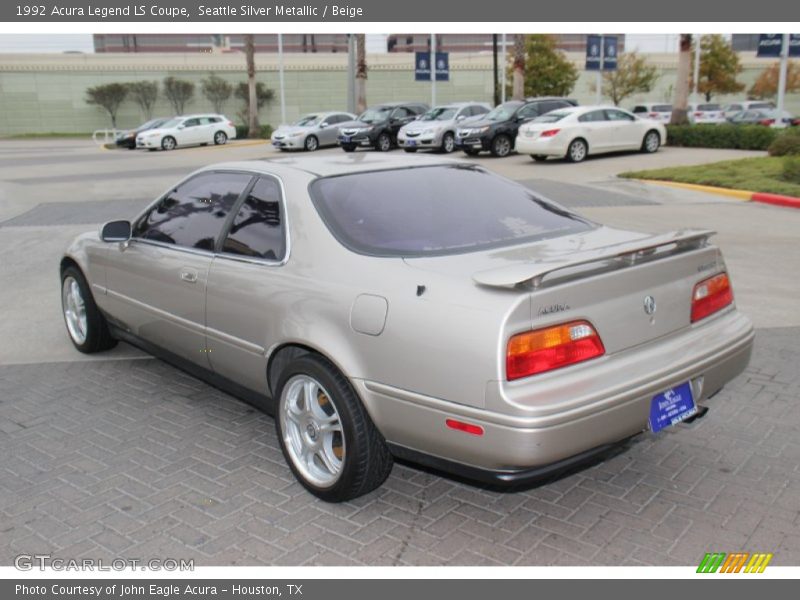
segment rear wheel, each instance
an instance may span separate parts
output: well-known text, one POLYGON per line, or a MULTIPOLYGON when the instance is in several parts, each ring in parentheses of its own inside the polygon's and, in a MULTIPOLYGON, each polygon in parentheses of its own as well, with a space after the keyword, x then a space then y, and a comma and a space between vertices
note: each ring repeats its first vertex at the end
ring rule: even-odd
POLYGON ((580 162, 584 160, 588 153, 588 147, 585 141, 581 138, 577 138, 570 143, 567 151, 566 158, 571 162, 580 162))
POLYGON ((276 424, 278 439, 287 462, 298 481, 311 493, 328 502, 340 502, 361 496, 379 487, 389 475, 393 461, 385 442, 346 378, 328 361, 318 355, 310 354, 296 359, 282 372, 277 385, 278 409, 276 424))
POLYGON ((500 134, 493 139, 491 146, 491 152, 494 157, 504 157, 509 155, 512 149, 512 144, 510 138, 504 134, 500 134))
POLYGON ((661 140, 658 132, 654 130, 649 130, 643 139, 641 151, 647 153, 653 153, 657 152, 660 147, 661 140))
POLYGON ((375 148, 379 151, 384 152, 391 150, 392 145, 392 141, 390 136, 386 133, 381 133, 378 137, 375 144, 375 148))
POLYGON ((441 151, 445 153, 452 153, 455 148, 455 139, 452 133, 447 132, 443 135, 441 147, 441 151))
POLYGON ((73 344, 82 353, 92 353, 110 349, 118 343, 110 334, 106 320, 96 305, 87 282, 79 269, 73 265, 64 269, 62 276, 62 311, 69 336, 73 344))
POLYGON ((213 140, 215 145, 223 145, 227 142, 228 138, 226 133, 222 131, 219 131, 215 133, 213 140))
POLYGON ((167 136, 162 139, 161 145, 162 149, 166 151, 173 150, 177 146, 175 138, 171 136, 167 136))
POLYGON ((304 146, 304 150, 311 152, 316 151, 319 147, 319 142, 316 136, 310 135, 305 139, 304 146))

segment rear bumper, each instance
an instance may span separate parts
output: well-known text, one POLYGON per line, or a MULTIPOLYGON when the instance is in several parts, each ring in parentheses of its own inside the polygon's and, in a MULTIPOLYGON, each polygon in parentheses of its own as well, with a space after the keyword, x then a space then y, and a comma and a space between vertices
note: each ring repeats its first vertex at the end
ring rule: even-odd
POLYGON ((473 408, 370 381, 352 380, 376 425, 391 445, 447 463, 456 463, 464 468, 498 474, 534 471, 619 442, 648 429, 651 400, 657 394, 688 381, 692 382, 695 403, 701 403, 748 367, 754 335, 749 319, 733 310, 689 331, 660 340, 646 348, 637 348, 580 366, 581 380, 575 380, 576 369, 569 377, 558 378, 555 371, 551 381, 541 388, 536 378, 508 388, 499 382, 488 382, 486 390, 486 408, 473 408), (480 426, 485 431, 481 437, 446 428, 444 421, 453 418, 480 426))
POLYGON ((567 138, 561 139, 559 135, 548 138, 529 138, 523 135, 518 135, 516 139, 515 146, 518 153, 523 154, 553 156, 565 156, 569 140, 567 138))

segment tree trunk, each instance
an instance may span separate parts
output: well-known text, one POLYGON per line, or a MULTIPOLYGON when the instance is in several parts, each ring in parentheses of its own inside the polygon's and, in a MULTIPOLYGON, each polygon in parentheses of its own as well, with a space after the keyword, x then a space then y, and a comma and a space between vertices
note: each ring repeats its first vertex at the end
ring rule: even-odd
POLYGON ((366 92, 367 68, 365 45, 365 34, 356 34, 356 87, 356 108, 357 114, 365 111, 367 107, 366 92))
POLYGON ((525 58, 525 34, 514 34, 514 51, 512 77, 512 100, 520 100, 524 99, 524 80, 525 58))
POLYGON ((258 122, 258 110, 256 90, 255 67, 255 54, 254 37, 252 33, 245 35, 245 46, 247 66, 248 86, 248 138, 256 138, 260 137, 260 128, 258 122))
POLYGON ((687 113, 690 88, 692 55, 691 53, 692 41, 692 34, 680 34, 680 41, 677 74, 677 79, 670 124, 688 124, 688 118, 687 113))

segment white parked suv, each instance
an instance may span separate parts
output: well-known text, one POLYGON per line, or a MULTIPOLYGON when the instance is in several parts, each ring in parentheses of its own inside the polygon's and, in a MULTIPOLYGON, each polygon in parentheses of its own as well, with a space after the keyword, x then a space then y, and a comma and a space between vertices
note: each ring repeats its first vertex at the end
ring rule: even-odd
POLYGON ((701 103, 697 104, 689 104, 687 116, 691 123, 702 124, 717 124, 726 122, 725 115, 720 104, 716 103, 701 103))
POLYGON ((669 123, 672 112, 672 105, 667 103, 645 103, 635 105, 630 112, 634 113, 639 118, 655 120, 662 123, 669 123))
POLYGON ((142 132, 137 136, 136 143, 137 148, 172 150, 180 146, 203 145, 211 144, 220 145, 236 137, 236 130, 234 124, 225 115, 213 114, 199 114, 193 115, 179 116, 171 119, 157 128, 142 132))

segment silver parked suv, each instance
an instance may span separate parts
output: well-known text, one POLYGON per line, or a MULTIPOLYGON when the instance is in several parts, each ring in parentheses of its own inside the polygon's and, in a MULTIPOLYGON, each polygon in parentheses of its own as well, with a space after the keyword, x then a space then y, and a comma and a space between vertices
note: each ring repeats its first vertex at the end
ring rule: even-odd
POLYGON ((461 102, 437 106, 433 108, 414 121, 401 128, 398 134, 398 145, 408 152, 414 152, 418 149, 434 149, 449 153, 455 149, 455 135, 457 126, 490 112, 490 107, 487 103, 471 102, 461 102))

